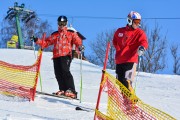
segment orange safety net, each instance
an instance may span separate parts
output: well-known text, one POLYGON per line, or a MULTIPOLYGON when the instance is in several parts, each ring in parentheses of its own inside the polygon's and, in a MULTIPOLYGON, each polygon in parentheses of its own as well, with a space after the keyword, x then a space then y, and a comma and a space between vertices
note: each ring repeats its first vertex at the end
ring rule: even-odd
POLYGON ((106 92, 108 96, 107 101, 107 109, 106 114, 101 112, 101 111, 96 109, 95 113, 96 117, 95 119, 100 120, 174 120, 176 119, 166 113, 148 105, 144 103, 133 93, 130 92, 123 84, 119 82, 116 78, 109 74, 105 71, 104 76, 104 78, 101 84, 103 86, 103 90, 106 91, 106 92))
POLYGON ((42 56, 42 52, 40 49, 38 52, 38 56, 36 62, 31 66, 27 66, 10 64, 6 62, 0 61, 0 94, 2 94, 10 96, 17 96, 22 98, 26 98, 30 100, 34 100, 36 89, 38 77, 40 66, 42 56))

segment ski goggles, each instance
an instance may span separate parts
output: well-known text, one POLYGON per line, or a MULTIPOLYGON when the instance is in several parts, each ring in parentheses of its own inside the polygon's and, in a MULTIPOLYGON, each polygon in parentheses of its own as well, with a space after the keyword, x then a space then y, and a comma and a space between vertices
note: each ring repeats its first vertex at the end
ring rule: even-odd
POLYGON ((134 19, 133 22, 134 24, 139 25, 140 25, 141 20, 139 19, 134 19))
POLYGON ((67 24, 67 22, 63 21, 59 21, 58 24, 60 26, 66 26, 67 24))

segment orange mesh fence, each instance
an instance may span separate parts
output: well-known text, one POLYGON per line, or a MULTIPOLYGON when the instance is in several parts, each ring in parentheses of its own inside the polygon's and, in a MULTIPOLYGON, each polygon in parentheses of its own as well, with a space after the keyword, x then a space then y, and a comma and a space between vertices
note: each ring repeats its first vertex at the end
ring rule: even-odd
POLYGON ((96 119, 101 120, 174 120, 176 119, 166 113, 157 109, 146 104, 141 100, 133 93, 132 93, 121 83, 114 77, 106 72, 105 72, 104 76, 104 80, 102 81, 101 85, 103 85, 103 89, 106 90, 107 94, 108 94, 107 103, 107 109, 106 114, 98 110, 95 111, 96 117, 96 119))
POLYGON ((38 56, 38 57, 35 63, 31 66, 27 66, 10 64, 6 62, 0 61, 0 94, 8 95, 13 96, 17 96, 22 98, 26 98, 30 100, 34 100, 35 92, 36 92, 36 88, 38 77, 41 60, 42 55, 42 51, 40 50, 39 49, 38 56))

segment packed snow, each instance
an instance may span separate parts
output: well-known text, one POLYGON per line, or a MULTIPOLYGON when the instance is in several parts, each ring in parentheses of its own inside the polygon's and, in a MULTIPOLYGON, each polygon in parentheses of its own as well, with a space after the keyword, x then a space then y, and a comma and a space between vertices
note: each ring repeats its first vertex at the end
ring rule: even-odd
MULTIPOLYGON (((93 120, 94 116, 94 110, 96 106, 97 99, 102 73, 102 67, 93 64, 87 61, 82 60, 82 77, 83 85, 82 99, 81 103, 77 100, 70 100, 41 95, 36 94, 35 101, 28 101, 20 100, 17 98, 11 98, 0 95, 0 119, 5 120, 93 120), (89 108, 89 112, 85 111, 78 111, 74 109, 78 106, 89 108)), ((169 114, 177 119, 180 119, 180 83, 180 76, 174 75, 167 75, 146 73, 140 72, 135 80, 136 80, 136 93, 138 97, 146 103, 165 112, 169 114)), ((42 79, 42 91, 50 93, 58 91, 58 85, 54 75, 54 71, 52 57, 52 52, 43 52, 40 74, 42 79)), ((31 65, 35 62, 37 53, 32 50, 8 49, 0 49, 0 60, 10 63, 14 64, 23 65, 31 65)), ((76 91, 80 93, 80 82, 81 78, 80 67, 81 60, 75 58, 72 62, 71 67, 71 71, 73 75, 76 88, 76 91)), ((107 102, 106 100, 106 96, 102 96, 100 104, 100 110, 105 111, 107 102)), ((37 87, 37 90, 41 92, 40 81, 39 79, 37 87)), ((115 76, 115 71, 108 69, 107 71, 111 74, 115 76)), ((78 96, 79 99, 79 93, 78 96)))

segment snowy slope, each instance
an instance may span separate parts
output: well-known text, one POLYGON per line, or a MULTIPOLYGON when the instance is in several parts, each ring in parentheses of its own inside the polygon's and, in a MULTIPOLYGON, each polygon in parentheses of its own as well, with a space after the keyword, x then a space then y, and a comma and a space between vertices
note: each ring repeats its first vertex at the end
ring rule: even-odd
MULTIPOLYGON (((23 101, 19 101, 0 96, 0 119, 4 120, 8 119, 17 120, 93 120, 94 112, 76 111, 75 108, 77 106, 83 106, 89 108, 95 108, 99 89, 99 85, 101 78, 101 74, 102 68, 86 61, 83 61, 82 67, 83 71, 82 73, 83 83, 83 89, 82 102, 75 100, 68 100, 46 96, 41 95, 37 95, 34 102, 23 101)), ((140 72, 137 79, 136 86, 136 92, 138 97, 146 103, 163 111, 169 114, 178 119, 180 119, 180 92, 180 86, 179 82, 180 80, 180 76, 172 75, 164 75, 145 73, 140 72)), ((41 65, 42 89, 45 92, 51 93, 57 91, 58 89, 57 83, 53 72, 52 53, 50 52, 43 52, 42 64, 41 65)), ((32 65, 35 61, 34 51, 29 50, 9 49, 0 49, 0 60, 15 64, 24 65, 32 65)), ((74 77, 77 92, 79 92, 80 84, 80 60, 74 59, 71 65, 71 70, 74 77)), ((102 111, 105 111, 106 105, 106 100, 104 95, 101 99, 101 104, 100 104, 102 111)), ((115 70, 109 70, 107 71, 115 76, 115 70)), ((41 90, 39 82, 38 83, 37 90, 41 90)))

